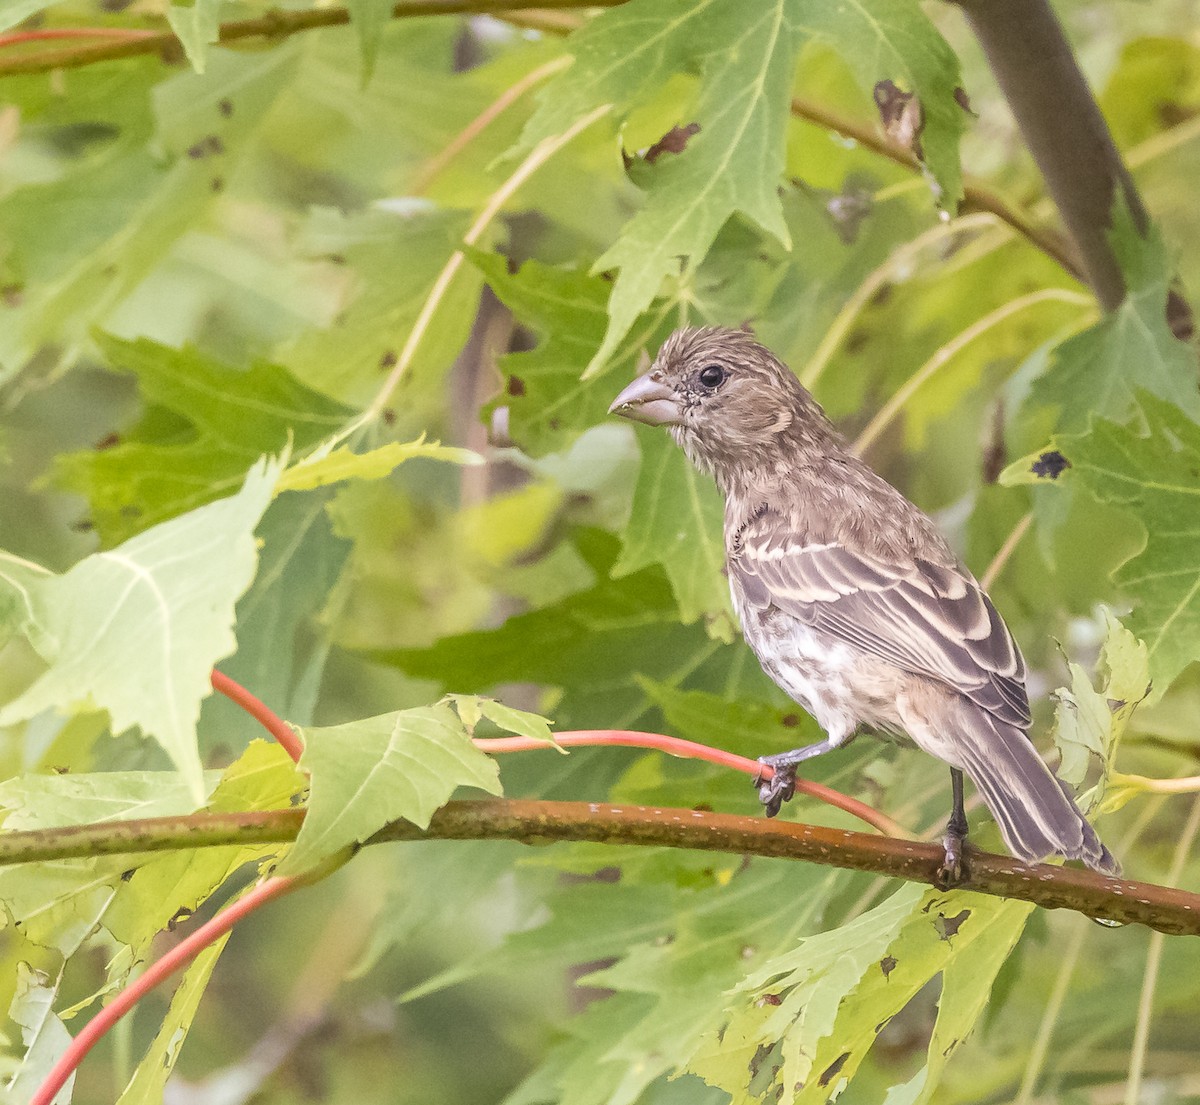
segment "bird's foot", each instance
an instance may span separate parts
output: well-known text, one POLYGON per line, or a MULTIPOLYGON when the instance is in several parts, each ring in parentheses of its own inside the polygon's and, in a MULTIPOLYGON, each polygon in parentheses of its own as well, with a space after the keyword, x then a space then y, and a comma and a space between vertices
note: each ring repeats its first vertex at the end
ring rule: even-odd
POLYGON ((795 763, 775 764, 772 757, 760 757, 759 762, 773 769, 773 774, 767 778, 763 772, 755 777, 754 784, 758 789, 760 799, 765 809, 766 816, 770 818, 777 815, 783 803, 791 799, 795 793, 796 777, 796 767, 795 763))
POLYGON ((952 829, 948 829, 943 839, 944 853, 944 860, 937 872, 939 883, 943 888, 949 888, 959 883, 963 877, 963 860, 966 842, 966 833, 952 829))

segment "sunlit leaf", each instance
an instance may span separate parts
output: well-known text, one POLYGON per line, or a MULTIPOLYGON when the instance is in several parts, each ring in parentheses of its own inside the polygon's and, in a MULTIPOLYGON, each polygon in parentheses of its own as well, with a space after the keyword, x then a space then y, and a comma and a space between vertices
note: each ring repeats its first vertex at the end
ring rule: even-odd
POLYGON ((232 627, 234 603, 251 582, 258 558, 252 534, 270 499, 279 465, 263 463, 251 470, 240 493, 164 523, 110 551, 89 556, 64 575, 38 582, 34 598, 37 620, 53 643, 42 652, 49 668, 17 698, 0 709, 0 725, 27 719, 48 708, 64 713, 80 709, 107 709, 116 733, 135 725, 160 743, 182 773, 198 802, 204 798, 195 727, 201 699, 210 693, 209 676, 213 663, 236 648, 232 627))
POLYGON ((474 786, 496 795, 500 790, 496 763, 473 747, 458 717, 447 705, 407 710, 338 726, 303 729, 305 751, 300 766, 311 775, 311 793, 305 820, 295 845, 279 868, 281 875, 299 873, 367 837, 389 822, 403 818, 423 827, 460 784, 474 786))

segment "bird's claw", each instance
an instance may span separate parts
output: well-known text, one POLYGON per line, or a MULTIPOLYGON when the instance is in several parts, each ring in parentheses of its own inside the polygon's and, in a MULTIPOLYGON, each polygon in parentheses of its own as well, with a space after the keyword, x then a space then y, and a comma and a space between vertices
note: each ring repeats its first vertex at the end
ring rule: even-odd
POLYGON ((755 777, 754 784, 758 789, 759 798, 763 805, 767 818, 774 817, 778 814, 783 803, 794 797, 796 782, 796 765, 774 766, 768 758, 761 758, 759 762, 773 768, 773 774, 766 778, 762 772, 755 777))
POLYGON ((937 873, 939 884, 944 888, 952 887, 962 881, 963 875, 963 858, 966 836, 949 830, 943 839, 944 855, 944 860, 937 873))

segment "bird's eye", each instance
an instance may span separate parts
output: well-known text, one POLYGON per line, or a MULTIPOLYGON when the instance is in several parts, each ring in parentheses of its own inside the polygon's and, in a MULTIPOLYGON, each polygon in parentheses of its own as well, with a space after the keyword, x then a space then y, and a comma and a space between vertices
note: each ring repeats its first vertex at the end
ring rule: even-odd
POLYGON ((702 385, 710 390, 714 390, 720 386, 724 381, 726 377, 726 370, 721 366, 717 364, 710 364, 701 369, 699 375, 699 379, 702 385))

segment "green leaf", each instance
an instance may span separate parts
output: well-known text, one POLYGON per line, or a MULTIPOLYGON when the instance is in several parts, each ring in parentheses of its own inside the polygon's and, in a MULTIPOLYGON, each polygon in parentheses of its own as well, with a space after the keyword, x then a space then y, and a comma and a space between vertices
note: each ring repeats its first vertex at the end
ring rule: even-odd
POLYGON ((1105 608, 1106 638, 1098 661, 1102 684, 1099 690, 1094 689, 1090 675, 1080 665, 1070 662, 1071 687, 1056 691, 1054 741, 1062 757, 1056 774, 1078 788, 1084 779, 1093 756, 1104 766, 1104 774, 1090 800, 1089 807, 1094 808, 1103 798, 1120 739, 1135 709, 1152 692, 1147 648, 1105 608))
MULTIPOLYGON (((305 333, 278 350, 275 356, 302 380, 326 394, 356 405, 372 400, 392 368, 450 256, 458 247, 468 222, 462 213, 440 211, 425 201, 414 201, 413 209, 401 215, 381 209, 350 217, 323 207, 311 212, 302 245, 314 257, 336 255, 356 279, 349 285, 336 318, 328 328, 305 333)), ((410 369, 396 395, 396 405, 410 408, 420 400, 431 410, 439 409, 429 400, 466 341, 477 306, 481 280, 469 266, 463 266, 439 304, 434 323, 424 334, 410 369)), ((422 407, 414 408, 414 417, 422 417, 422 407)))
POLYGON ((56 460, 56 482, 89 497, 93 523, 106 541, 113 542, 227 494, 240 484, 248 467, 263 453, 279 453, 291 442, 296 452, 310 448, 342 426, 352 412, 306 387, 279 366, 259 362, 244 372, 222 364, 192 349, 176 350, 144 339, 125 341, 101 334, 97 339, 113 367, 133 373, 149 409, 141 424, 112 448, 69 454, 56 460))
MULTIPOLYGON (((0 782, 0 809, 7 811, 3 823, 6 830, 29 830, 192 813, 198 806, 192 788, 184 778, 157 771, 105 772, 75 774, 27 775, 0 782)), ((221 775, 216 772, 205 772, 205 792, 215 786, 221 775)))
POLYGON ((1135 231, 1128 213, 1119 207, 1111 240, 1129 287, 1125 300, 1098 323, 1060 344, 1046 373, 1034 382, 1028 402, 1050 408, 1058 414, 1054 427, 1059 432, 1083 432, 1095 415, 1122 422, 1138 407, 1136 393, 1141 389, 1172 403, 1195 419, 1200 417, 1200 392, 1197 388, 1195 350, 1172 334, 1166 320, 1167 295, 1176 271, 1156 228, 1144 239, 1135 231))
MULTIPOLYGON (((601 278, 575 270, 553 267, 530 259, 515 273, 509 273, 507 257, 472 250, 467 256, 486 277, 488 285, 521 323, 534 331, 543 339, 533 351, 507 354, 498 361, 505 378, 504 392, 490 404, 490 412, 501 406, 509 412, 508 433, 523 450, 535 457, 564 447, 585 430, 604 420, 613 397, 613 384, 604 380, 584 380, 580 377, 603 338, 607 323, 606 303, 611 286, 601 278)), ((639 351, 633 348, 620 359, 630 373, 639 351)))
POLYGON ((201 700, 211 692, 209 677, 214 662, 236 649, 232 628, 235 601, 252 581, 258 558, 252 534, 269 501, 280 465, 263 462, 251 470, 240 493, 162 524, 115 549, 88 557, 65 574, 39 582, 33 592, 37 619, 54 642, 41 653, 50 667, 30 687, 0 710, 0 725, 26 720, 51 707, 62 713, 84 709, 107 709, 115 733, 135 725, 161 744, 191 786, 196 802, 203 801, 203 781, 196 740, 196 724, 201 700))
POLYGON ((391 20, 394 6, 393 0, 348 0, 347 4, 352 24, 357 36, 361 53, 364 83, 370 80, 376 68, 383 31, 391 20))
POLYGON ((176 243, 211 210, 248 145, 270 113, 272 103, 294 74, 296 54, 287 47, 249 54, 226 51, 213 55, 206 74, 183 73, 149 88, 163 74, 158 58, 128 59, 120 65, 79 70, 71 79, 71 95, 44 96, 45 77, 32 76, 25 87, 38 104, 25 123, 112 136, 92 157, 65 157, 45 175, 7 195, 0 211, 0 233, 12 297, 0 335, 0 370, 14 374, 40 351, 39 370, 71 364, 89 340, 93 326, 106 323, 131 292, 157 270, 176 243))
POLYGON ((208 47, 219 40, 220 21, 219 14, 223 0, 194 0, 189 4, 169 3, 166 12, 167 21, 179 39, 192 66, 197 73, 204 74, 208 55, 208 47))
POLYGON ((609 304, 610 324, 588 372, 604 365, 636 318, 657 295, 664 278, 678 273, 681 255, 695 265, 703 258, 725 221, 740 212, 784 244, 789 240, 776 192, 784 169, 784 140, 797 53, 806 39, 824 39, 844 54, 868 89, 884 78, 908 85, 920 98, 926 120, 924 143, 950 209, 955 208, 961 188, 956 150, 965 115, 953 100, 959 74, 955 57, 917 5, 906 0, 874 0, 832 7, 823 0, 777 0, 748 9, 738 0, 672 0, 634 0, 593 19, 570 39, 576 65, 548 86, 523 138, 526 144, 559 131, 599 103, 613 102, 622 113, 644 102, 675 74, 698 71, 703 79, 691 117, 701 127, 684 152, 654 165, 645 206, 631 219, 618 241, 596 262, 596 269, 620 268, 609 304))
POLYGON ((0 647, 16 634, 21 633, 33 641, 42 631, 36 621, 32 592, 35 585, 50 574, 44 567, 0 550, 0 647))
MULTIPOLYGON (((945 1030, 955 1034, 943 1047, 951 1049, 966 1036, 984 1007, 996 972, 1022 930, 1032 906, 965 892, 946 894, 908 884, 879 906, 837 929, 804 939, 745 978, 735 989, 724 1025, 710 1036, 706 1047, 688 1065, 688 1069, 731 1094, 736 1105, 787 1094, 794 1102, 826 1102, 852 1080, 883 1025, 900 1011, 932 978, 962 968, 953 980, 945 1030), (977 948, 985 949, 982 963, 974 963, 977 948)), ((941 1063, 929 1067, 924 1079, 905 1088, 896 1100, 923 1101, 935 1086, 941 1063)))
POLYGON ((593 530, 576 534, 577 545, 600 580, 594 586, 538 610, 511 617, 499 628, 449 636, 426 649, 379 650, 370 654, 375 659, 395 665, 411 675, 436 681, 439 686, 482 692, 506 682, 538 682, 566 689, 553 714, 559 728, 628 727, 646 714, 652 704, 638 681, 639 675, 676 684, 686 679, 768 697, 778 694, 741 643, 724 647, 708 638, 702 628, 681 626, 668 582, 657 567, 647 568, 618 580, 606 578, 615 558, 614 539, 593 530))
MULTIPOLYGON (((350 544, 333 534, 327 511, 328 493, 276 497, 255 532, 261 544, 259 569, 251 589, 239 600, 236 609, 238 651, 220 664, 222 672, 248 689, 280 716, 300 726, 309 722, 331 643, 320 621, 345 567, 350 544)), ((199 727, 203 749, 239 750, 264 732, 260 723, 222 695, 213 694, 203 702, 199 727)))
MULTIPOLYGON (((104 916, 104 925, 128 950, 123 960, 109 970, 115 974, 144 959, 154 938, 173 923, 191 915, 222 884, 249 863, 259 863, 279 852, 282 845, 234 845, 189 851, 183 850, 144 857, 132 874, 124 873, 116 894, 104 916)), ((257 739, 225 771, 205 808, 213 812, 236 812, 288 808, 303 788, 304 780, 287 754, 275 743, 257 739)))
POLYGON ((1200 658, 1200 426, 1174 404, 1143 391, 1137 395, 1148 433, 1140 434, 1132 427, 1097 418, 1086 433, 1060 436, 1030 464, 1030 457, 1015 463, 1004 473, 1010 482, 1038 482, 1069 486, 1080 485, 1098 502, 1118 507, 1135 515, 1146 533, 1141 549, 1117 568, 1112 578, 1137 604, 1125 624, 1132 635, 1145 643, 1157 699, 1189 663, 1200 658))
POLYGON ((226 933, 202 950, 188 967, 174 993, 168 1010, 153 1040, 118 1101, 118 1105, 155 1105, 162 1101, 165 1085, 173 1070, 213 971, 230 935, 226 933))
MULTIPOLYGON (((30 1100, 71 1042, 71 1036, 62 1021, 52 1009, 54 999, 58 992, 57 982, 52 985, 48 975, 24 962, 16 964, 17 975, 15 992, 7 1014, 21 1030, 21 1038, 26 1050, 19 1068, 5 1088, 9 1100, 17 1102, 30 1100)), ((67 1105, 71 1099, 75 1078, 74 1071, 52 1101, 52 1105, 67 1105)))
POLYGON ((453 706, 468 733, 472 734, 480 719, 485 718, 507 732, 552 743, 554 739, 548 720, 540 715, 515 709, 491 698, 481 696, 452 694, 445 697, 453 706))
POLYGON ((724 568, 723 509, 721 495, 711 479, 699 473, 677 445, 665 434, 658 432, 641 436, 642 463, 634 495, 631 519, 624 533, 622 553, 612 571, 618 578, 654 564, 663 565, 677 600, 682 621, 687 625, 703 617, 712 636, 730 642, 737 632, 724 568))
POLYGON ((459 785, 474 786, 494 795, 501 791, 496 763, 474 748, 460 720, 447 705, 437 705, 392 713, 339 726, 303 729, 305 749, 300 766, 311 775, 311 793, 305 820, 295 845, 279 868, 279 873, 290 875, 304 871, 350 846, 363 841, 389 822, 403 818, 423 828, 459 785))
MULTIPOLYGON (((1009 958, 1029 916, 1030 907, 1014 902, 996 903, 993 899, 986 930, 966 935, 942 969, 942 987, 934 1029, 928 1046, 926 1066, 907 1083, 890 1089, 883 1105, 922 1105, 937 1089, 949 1058, 965 1040, 989 1005, 997 977, 1009 958)), ((947 937, 947 942, 959 942, 957 934, 947 937)), ((900 948, 891 953, 897 958, 900 948)))
POLYGON ((291 490, 309 490, 350 479, 381 479, 407 460, 422 457, 470 466, 483 464, 483 458, 471 450, 442 445, 438 442, 426 442, 423 435, 419 439, 406 443, 392 442, 362 454, 353 453, 346 445, 335 448, 320 447, 284 471, 276 489, 278 493, 291 490))
POLYGON ((21 935, 34 944, 54 949, 65 959, 75 954, 83 942, 93 934, 113 900, 121 875, 130 865, 129 857, 106 857, 101 859, 65 860, 0 868, 0 898, 21 935))

